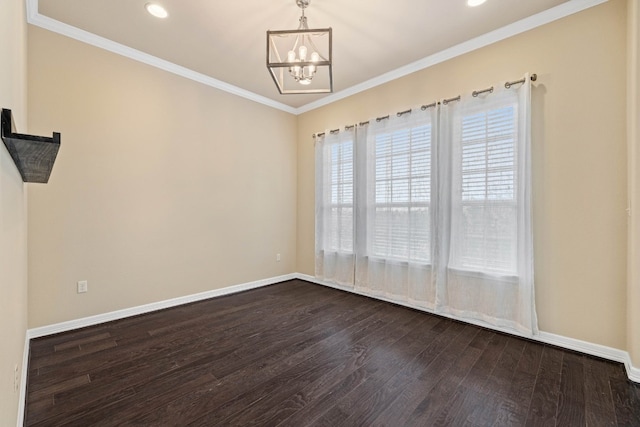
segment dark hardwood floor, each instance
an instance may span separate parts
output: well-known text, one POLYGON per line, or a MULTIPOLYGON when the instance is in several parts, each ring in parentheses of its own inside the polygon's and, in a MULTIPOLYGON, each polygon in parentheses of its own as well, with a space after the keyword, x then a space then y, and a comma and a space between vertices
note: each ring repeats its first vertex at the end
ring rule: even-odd
POLYGON ((33 340, 30 349, 26 426, 89 426, 156 425, 179 426, 250 425, 281 426, 444 426, 543 425, 572 426, 640 426, 640 386, 628 381, 622 365, 499 333, 436 316, 301 281, 289 281, 275 285, 33 340))

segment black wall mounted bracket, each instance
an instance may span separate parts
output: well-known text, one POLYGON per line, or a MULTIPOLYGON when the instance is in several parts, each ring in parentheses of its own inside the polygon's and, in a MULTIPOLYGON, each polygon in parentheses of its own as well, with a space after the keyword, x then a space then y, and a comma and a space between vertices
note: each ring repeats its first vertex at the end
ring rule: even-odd
POLYGON ((49 179, 60 145, 60 133, 54 132, 51 138, 47 137, 27 135, 14 132, 14 125, 11 110, 7 109, 2 109, 1 116, 1 137, 15 164, 22 177, 23 182, 42 183, 47 183, 49 179))

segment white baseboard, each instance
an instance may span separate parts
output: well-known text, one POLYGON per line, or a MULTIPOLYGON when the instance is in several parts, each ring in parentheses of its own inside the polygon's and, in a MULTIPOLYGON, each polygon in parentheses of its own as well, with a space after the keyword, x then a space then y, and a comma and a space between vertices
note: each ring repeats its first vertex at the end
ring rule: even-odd
MULTIPOLYGON (((342 286, 319 280, 312 276, 299 273, 294 273, 223 288, 116 311, 46 326, 27 330, 25 338, 22 366, 17 427, 21 427, 24 423, 30 339, 67 331, 155 311, 189 303, 257 288, 293 279, 297 279, 381 300, 435 314, 442 315, 423 308, 413 306, 359 292, 349 287, 342 286)), ((629 379, 640 384, 640 369, 633 366, 628 352, 617 349, 541 331, 537 336, 525 338, 531 339, 610 360, 624 364, 629 379)), ((474 324, 518 336, 523 336, 511 331, 497 328, 478 322, 469 322, 474 324)), ((456 318, 445 313, 444 317, 456 318)))
POLYGON ((321 280, 309 275, 297 273, 295 278, 325 286, 385 301, 399 305, 429 313, 462 321, 508 334, 518 336, 563 348, 595 356, 624 364, 629 379, 634 382, 640 383, 640 368, 634 367, 631 360, 629 353, 626 351, 563 336, 541 331, 538 335, 530 336, 520 334, 511 330, 506 329, 467 319, 463 319, 444 313, 440 313, 420 307, 360 292, 350 287, 342 286, 321 280))
POLYGON ((635 368, 637 367, 632 366, 631 359, 629 358, 627 363, 625 363, 625 368, 626 366, 628 376, 630 380, 636 382, 636 383, 640 383, 640 368, 635 368))
POLYGON ((588 342, 549 333, 545 332, 541 332, 535 339, 539 341, 568 349, 599 357, 624 364, 628 377, 632 382, 640 383, 640 369, 633 366, 629 353, 626 351, 588 342))
POLYGON ((25 334, 22 365, 21 368, 20 380, 19 401, 17 421, 17 427, 21 427, 24 426, 25 409, 26 399, 26 393, 28 372, 29 350, 29 336, 28 331, 25 334))
POLYGON ((345 291, 359 295, 387 302, 412 309, 421 311, 439 316, 456 320, 512 335, 530 339, 532 337, 514 330, 500 327, 481 321, 483 320, 461 318, 449 313, 439 312, 423 307, 413 305, 410 303, 391 299, 378 295, 372 295, 347 286, 344 286, 329 282, 317 279, 315 277, 303 274, 298 274, 295 278, 302 280, 345 291))
POLYGON ((629 354, 625 351, 584 341, 550 333, 541 331, 534 339, 541 342, 572 350, 610 360, 626 364, 629 359, 629 354))
POLYGON ((29 345, 31 339, 68 331, 120 319, 186 304, 211 298, 227 295, 257 288, 297 278, 297 274, 294 273, 241 284, 157 302, 73 320, 26 330, 22 367, 18 414, 17 421, 17 427, 22 427, 24 424, 29 355, 29 345))
POLYGON ((297 274, 289 274, 270 278, 227 287, 171 299, 115 311, 87 317, 31 329, 27 331, 28 339, 36 338, 72 330, 138 315, 186 304, 211 298, 227 295, 257 288, 289 280, 295 279, 297 274))
POLYGON ((640 384, 640 369, 632 365, 630 355, 626 351, 579 340, 541 331, 538 335, 532 336, 523 335, 508 329, 494 327, 483 322, 463 319, 447 314, 439 313, 423 308, 377 296, 372 296, 349 287, 343 286, 320 280, 312 276, 299 273, 293 273, 275 277, 185 296, 121 310, 31 329, 27 331, 23 361, 21 387, 21 416, 23 415, 28 367, 29 340, 35 338, 85 327, 168 308, 215 297, 226 295, 257 288, 293 279, 298 279, 376 299, 438 315, 459 320, 512 335, 523 337, 545 343, 599 357, 624 364, 629 379, 640 384))

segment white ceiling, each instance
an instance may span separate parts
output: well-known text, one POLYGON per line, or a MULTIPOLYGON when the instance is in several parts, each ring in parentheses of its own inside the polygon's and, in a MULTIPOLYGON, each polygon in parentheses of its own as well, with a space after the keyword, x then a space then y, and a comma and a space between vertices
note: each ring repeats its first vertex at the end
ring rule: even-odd
POLYGON ((333 27, 334 95, 280 95, 266 67, 266 30, 296 29, 301 12, 293 0, 156 0, 169 11, 169 17, 163 20, 150 16, 143 7, 148 0, 28 0, 29 22, 134 58, 202 82, 294 113, 303 111, 386 81, 600 3, 607 0, 489 0, 482 6, 469 8, 465 0, 312 0, 306 12, 310 28, 333 27))

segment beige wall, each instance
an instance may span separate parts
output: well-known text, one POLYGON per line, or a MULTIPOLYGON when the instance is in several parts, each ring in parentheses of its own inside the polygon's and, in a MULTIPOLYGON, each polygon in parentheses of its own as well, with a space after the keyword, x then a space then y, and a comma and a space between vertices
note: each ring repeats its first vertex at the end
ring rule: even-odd
MULTIPOLYGON (((0 347, 0 426, 16 426, 19 393, 14 390, 14 368, 17 364, 20 373, 21 371, 27 324, 27 237, 26 190, 20 176, 4 144, 0 142, 0 347)), ((27 120, 26 97, 26 27, 23 0, 2 0, 0 4, 0 107, 12 110, 17 131, 26 133, 27 120)))
POLYGON ((627 288, 626 281, 626 85, 627 1, 612 1, 299 116, 294 117, 37 28, 29 28, 29 108, 30 132, 48 134, 53 130, 62 132, 62 147, 49 184, 29 186, 29 326, 34 327, 292 272, 313 273, 313 209, 314 189, 312 133, 353 123, 518 77, 528 70, 539 75, 534 91, 534 202, 537 302, 541 330, 622 349, 636 345, 637 330, 634 312, 626 313, 627 288), (89 280, 89 294, 75 293, 76 280, 89 280), (274 262, 279 251, 283 262, 274 262))
POLYGON ((626 133, 625 129, 626 67, 626 0, 612 0, 601 5, 421 71, 300 116, 298 124, 298 272, 314 274, 314 173, 312 133, 346 125, 485 87, 494 83, 519 78, 526 70, 539 74, 534 91, 534 228, 536 267, 536 300, 540 330, 621 349, 626 348, 626 133))
POLYGON ((631 207, 629 221, 628 258, 628 287, 627 306, 628 348, 634 367, 640 367, 640 117, 640 6, 637 0, 628 0, 628 43, 627 47, 628 57, 628 88, 627 92, 628 108, 627 114, 628 124, 627 130, 629 157, 629 202, 631 207))
POLYGON ((296 264, 296 117, 214 89, 30 25, 28 67, 30 129, 39 133, 61 132, 61 148, 48 185, 29 186, 29 327, 36 327, 294 272, 296 264), (89 293, 76 294, 76 281, 88 279, 89 293), (276 262, 276 253, 282 253, 282 262, 276 262))

